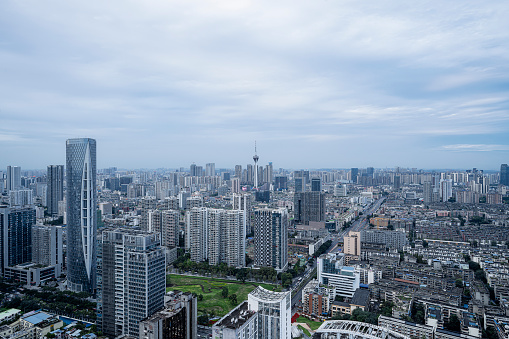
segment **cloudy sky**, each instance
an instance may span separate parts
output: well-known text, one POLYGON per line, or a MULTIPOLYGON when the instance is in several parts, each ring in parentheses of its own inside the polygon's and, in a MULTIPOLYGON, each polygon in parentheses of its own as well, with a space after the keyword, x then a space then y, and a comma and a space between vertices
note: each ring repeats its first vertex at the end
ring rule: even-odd
POLYGON ((249 1, 154 1, 61 1, 20 0, 1 2, 0 7, 0 168, 17 164, 26 169, 65 163, 65 139, 73 137, 91 137, 98 140, 98 167, 149 168, 187 166, 191 163, 216 162, 216 168, 251 163, 256 139, 261 164, 272 161, 276 168, 366 167, 472 168, 495 169, 509 160, 509 3, 505 1, 372 1, 313 0, 249 1))

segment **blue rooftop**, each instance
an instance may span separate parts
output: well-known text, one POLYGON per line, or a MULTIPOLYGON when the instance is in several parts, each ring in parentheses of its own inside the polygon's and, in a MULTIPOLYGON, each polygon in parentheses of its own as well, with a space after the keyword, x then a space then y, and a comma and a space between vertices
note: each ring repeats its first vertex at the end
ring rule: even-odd
POLYGON ((52 316, 43 312, 39 312, 22 319, 35 325, 36 325, 48 319, 49 318, 52 316))

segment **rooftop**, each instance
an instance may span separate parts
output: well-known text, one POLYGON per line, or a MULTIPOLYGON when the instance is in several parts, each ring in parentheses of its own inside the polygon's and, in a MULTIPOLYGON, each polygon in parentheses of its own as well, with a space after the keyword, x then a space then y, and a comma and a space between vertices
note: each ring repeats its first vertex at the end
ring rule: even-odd
POLYGON ((235 329, 239 328, 245 323, 253 316, 257 313, 248 309, 248 303, 249 302, 245 301, 237 307, 232 310, 232 311, 217 322, 216 322, 214 326, 230 328, 231 329, 235 329))
POLYGON ((259 286, 248 295, 250 296, 267 301, 273 301, 271 302, 277 301, 281 301, 285 299, 288 294, 290 294, 290 292, 276 292, 270 291, 260 286, 259 286))

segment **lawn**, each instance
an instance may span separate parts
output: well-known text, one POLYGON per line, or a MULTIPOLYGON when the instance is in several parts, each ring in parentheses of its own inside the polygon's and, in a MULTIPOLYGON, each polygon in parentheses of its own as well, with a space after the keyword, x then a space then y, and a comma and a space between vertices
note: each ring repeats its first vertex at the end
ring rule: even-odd
MULTIPOLYGON (((247 299, 248 294, 258 286, 261 286, 269 290, 273 290, 275 286, 268 284, 246 282, 244 283, 221 279, 197 277, 170 274, 170 282, 171 286, 167 287, 167 291, 172 290, 178 290, 203 295, 203 300, 198 302, 198 313, 212 313, 217 316, 223 316, 240 303, 247 299), (237 294, 237 304, 233 305, 228 298, 223 298, 221 293, 223 286, 228 286, 229 295, 233 294, 237 294)), ((276 291, 280 291, 280 287, 276 287, 276 291)))
POLYGON ((296 326, 305 334, 309 337, 311 337, 311 335, 309 331, 301 325, 296 326))
POLYGON ((302 316, 299 316, 296 320, 295 322, 300 323, 305 323, 314 331, 320 327, 323 323, 310 320, 302 316))

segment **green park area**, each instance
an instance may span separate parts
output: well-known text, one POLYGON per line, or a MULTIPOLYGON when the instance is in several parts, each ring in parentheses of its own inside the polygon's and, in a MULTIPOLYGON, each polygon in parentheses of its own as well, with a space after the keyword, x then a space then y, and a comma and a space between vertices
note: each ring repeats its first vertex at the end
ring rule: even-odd
POLYGON ((320 327, 323 323, 324 322, 319 322, 310 320, 304 317, 305 316, 300 316, 296 319, 296 323, 305 323, 314 331, 320 327))
POLYGON ((249 293, 259 286, 270 290, 281 291, 280 287, 275 285, 260 283, 245 282, 245 283, 222 279, 197 277, 182 275, 171 274, 167 276, 167 291, 172 290, 177 290, 196 294, 198 298, 198 314, 204 314, 213 315, 221 317, 228 313, 232 309, 246 299, 249 293), (227 291, 225 293, 225 286, 227 291))

